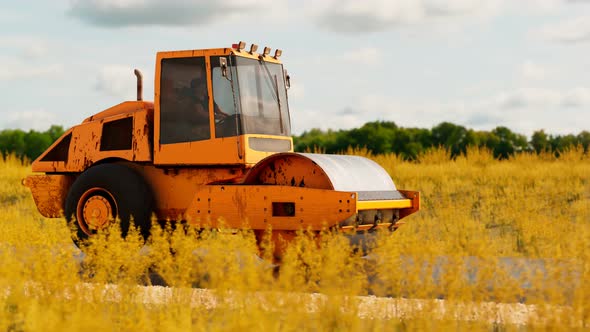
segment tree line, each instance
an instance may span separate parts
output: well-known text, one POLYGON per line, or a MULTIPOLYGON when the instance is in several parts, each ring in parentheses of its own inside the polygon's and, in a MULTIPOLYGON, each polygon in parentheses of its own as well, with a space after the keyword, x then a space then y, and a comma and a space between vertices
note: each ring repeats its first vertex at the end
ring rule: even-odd
MULTIPOLYGON (((453 157, 466 152, 468 146, 486 147, 491 150, 496 158, 507 158, 515 153, 526 151, 549 152, 558 155, 562 151, 577 146, 582 146, 587 153, 589 149, 590 141, 590 132, 583 131, 576 135, 552 135, 540 130, 534 132, 530 140, 524 135, 516 133, 505 127, 497 127, 490 131, 478 131, 448 122, 440 123, 431 129, 419 128, 406 128, 397 126, 394 122, 384 121, 367 122, 361 127, 348 130, 328 130, 312 129, 294 137, 295 150, 300 152, 318 149, 328 153, 337 153, 345 151, 350 147, 366 148, 374 154, 395 153, 407 159, 414 159, 429 148, 442 146, 448 149, 453 157)), ((26 131, 18 129, 7 129, 0 131, 0 153, 5 157, 9 154, 14 154, 22 159, 34 160, 42 153, 58 138, 65 132, 62 126, 54 125, 44 132, 32 130, 26 131)))
POLYGON ((56 140, 65 132, 62 126, 53 125, 47 130, 42 132, 34 130, 25 131, 18 129, 7 129, 0 131, 0 152, 4 158, 9 154, 13 154, 22 159, 34 160, 42 153, 56 140))
POLYGON ((411 160, 415 159, 422 153, 431 148, 441 146, 449 150, 452 156, 465 153, 469 146, 485 147, 491 150, 496 158, 504 159, 516 153, 525 151, 546 152, 554 153, 558 156, 560 152, 573 147, 582 146, 587 153, 590 143, 590 132, 584 130, 577 135, 551 135, 542 130, 535 131, 529 141, 526 136, 512 131, 506 127, 500 126, 490 131, 478 131, 448 122, 440 123, 431 129, 419 128, 406 128, 397 126, 394 122, 384 121, 367 122, 361 127, 348 130, 328 130, 312 129, 294 137, 295 151, 306 151, 318 149, 327 153, 336 153, 344 151, 350 147, 365 148, 375 154, 394 153, 411 160))

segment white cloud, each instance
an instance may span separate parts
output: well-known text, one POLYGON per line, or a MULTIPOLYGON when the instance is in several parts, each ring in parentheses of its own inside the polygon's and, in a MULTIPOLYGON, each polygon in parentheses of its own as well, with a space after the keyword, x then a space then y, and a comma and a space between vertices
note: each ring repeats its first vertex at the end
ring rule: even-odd
POLYGON ((304 60, 306 65, 325 66, 326 63, 353 66, 363 66, 382 65, 381 61, 383 60, 384 55, 381 49, 370 46, 364 46, 356 48, 350 48, 342 53, 335 53, 331 52, 318 54, 312 54, 309 58, 304 60))
POLYGON ((320 2, 314 2, 311 6, 311 11, 318 25, 329 30, 340 32, 360 33, 386 30, 397 26, 421 23, 434 20, 467 15, 487 15, 495 12, 501 0, 495 0, 483 2, 474 0, 399 0, 395 1, 385 0, 369 0, 363 1, 349 0, 343 1, 331 0, 320 2))
POLYGON ((202 25, 210 23, 216 19, 233 17, 263 10, 265 6, 272 6, 271 0, 219 0, 215 1, 199 0, 191 1, 185 0, 74 0, 70 6, 69 14, 91 24, 106 27, 145 26, 149 25, 170 26, 202 25))
POLYGON ((426 102, 418 100, 402 101, 383 95, 369 95, 359 98, 355 104, 336 110, 323 110, 319 112, 308 110, 293 113, 294 133, 298 134, 307 129, 313 128, 330 129, 359 127, 366 122, 380 120, 393 121, 400 126, 428 128, 444 121, 450 122, 478 130, 490 130, 498 126, 505 126, 516 132, 530 136, 535 130, 544 129, 548 132, 562 134, 577 133, 590 127, 590 115, 583 116, 587 109, 590 109, 590 88, 579 87, 567 90, 560 90, 525 88, 504 92, 477 100, 459 100, 448 102, 426 102))
POLYGON ((42 109, 37 110, 31 110, 15 112, 7 114, 3 116, 4 120, 3 128, 17 129, 16 128, 25 130, 32 129, 36 130, 41 131, 47 130, 51 125, 56 123, 57 118, 54 114, 42 109))
POLYGON ((590 41, 590 21, 587 16, 583 16, 545 26, 537 30, 533 31, 533 34, 549 40, 566 43, 573 43, 586 42, 590 41))
MULTIPOLYGON (((590 127, 590 116, 584 115, 590 107, 590 88, 578 87, 569 89, 559 90, 536 88, 522 88, 511 91, 502 92, 488 98, 466 104, 464 111, 457 114, 458 123, 466 124, 475 128, 488 130, 494 127, 501 125, 523 134, 530 135, 536 130, 545 129, 549 132, 562 134, 577 133, 590 127)), ((450 106, 446 104, 445 108, 450 106)))
POLYGON ((563 91, 547 89, 528 88, 524 88, 514 91, 501 93, 492 99, 491 106, 496 106, 503 109, 515 109, 537 108, 541 107, 546 108, 573 108, 590 107, 590 88, 578 87, 569 90, 563 91))
POLYGON ((46 40, 30 36, 14 35, 7 35, 3 36, 0 36, 0 49, 3 53, 8 54, 10 53, 30 59, 37 59, 47 55, 49 52, 48 41, 46 40))
POLYGON ((54 63, 45 63, 49 53, 48 40, 41 39, 33 36, 25 35, 5 35, 0 37, 0 81, 7 81, 36 78, 49 77, 54 77, 63 73, 64 68, 62 64, 54 63))
POLYGON ((529 60, 526 60, 521 66, 520 71, 523 78, 529 80, 541 80, 545 79, 548 74, 548 70, 543 66, 529 60))
POLYGON ((291 100, 300 100, 304 98, 305 94, 305 89, 304 84, 303 86, 301 82, 297 82, 291 81, 291 86, 288 90, 288 98, 291 100))
POLYGON ((27 17, 24 13, 17 10, 10 9, 5 7, 4 5, 2 9, 0 12, 0 22, 7 23, 22 23, 22 21, 27 17))
POLYGON ((331 129, 349 129, 362 126, 365 122, 380 120, 388 120, 407 125, 416 123, 417 118, 419 125, 429 126, 429 124, 420 122, 421 116, 416 114, 416 106, 409 107, 388 96, 371 94, 361 97, 354 105, 346 106, 336 106, 332 109, 324 109, 320 110, 310 109, 295 110, 291 112, 293 131, 295 134, 299 134, 306 130, 313 128, 319 128, 324 130, 331 129))
POLYGON ((48 47, 43 43, 31 43, 31 44, 24 45, 22 53, 26 58, 33 59, 38 59, 48 54, 48 47))
POLYGON ((359 112, 358 110, 353 110, 349 113, 345 112, 344 113, 340 112, 312 109, 306 108, 308 109, 301 109, 291 110, 292 133, 297 135, 306 130, 317 128, 324 130, 331 129, 348 129, 360 126, 366 122, 363 118, 358 116, 359 112))
POLYGON ((345 62, 357 64, 368 65, 379 65, 382 58, 382 53, 379 49, 372 47, 365 47, 349 51, 341 56, 341 59, 345 62))
POLYGON ((20 60, 9 58, 0 59, 0 81, 8 81, 48 77, 56 77, 63 73, 63 65, 59 64, 50 64, 46 65, 34 64, 28 64, 20 60))
MULTIPOLYGON (((106 65, 101 68, 96 78, 95 86, 94 86, 97 91, 104 93, 109 96, 115 97, 122 100, 133 100, 136 96, 136 78, 132 67, 121 65, 106 65)), ((146 80, 144 76, 144 84, 146 80)))
POLYGON ((475 9, 481 5, 481 1, 463 0, 426 0, 422 1, 422 5, 426 13, 432 15, 440 15, 444 16, 451 15, 455 15, 473 11, 475 9))
MULTIPOLYGON (((579 87, 566 92, 562 96, 560 102, 561 105, 565 107, 586 108, 590 108, 590 89, 586 88, 579 87)), ((590 113, 589 115, 586 117, 590 117, 590 113)))
POLYGON ((492 98, 490 106, 502 109, 508 109, 525 108, 533 106, 552 105, 558 105, 562 95, 556 91, 544 89, 528 88, 523 88, 513 91, 503 92, 492 98))

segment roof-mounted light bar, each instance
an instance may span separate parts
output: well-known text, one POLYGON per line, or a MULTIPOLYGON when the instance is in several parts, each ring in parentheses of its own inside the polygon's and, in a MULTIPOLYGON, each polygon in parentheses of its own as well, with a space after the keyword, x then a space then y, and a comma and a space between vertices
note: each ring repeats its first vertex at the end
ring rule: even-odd
MULTIPOLYGON (((232 44, 232 48, 235 49, 240 52, 244 50, 246 46, 246 42, 242 41, 240 41, 240 42, 236 44, 232 44)), ((265 46, 261 55, 264 57, 269 56, 271 51, 271 48, 265 46)), ((252 54, 256 53, 258 49, 258 45, 256 44, 251 44, 250 49, 248 53, 252 54)), ((277 59, 282 56, 282 50, 276 48, 273 58, 277 59)))

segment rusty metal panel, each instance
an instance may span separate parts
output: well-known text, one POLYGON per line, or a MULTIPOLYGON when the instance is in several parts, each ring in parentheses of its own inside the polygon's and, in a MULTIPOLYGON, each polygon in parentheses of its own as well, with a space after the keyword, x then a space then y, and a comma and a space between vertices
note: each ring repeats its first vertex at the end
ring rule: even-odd
POLYGON ((33 172, 71 172, 75 173, 83 171, 97 162, 110 158, 114 158, 132 161, 148 162, 152 160, 153 143, 152 139, 153 135, 153 109, 137 109, 140 105, 148 106, 152 103, 132 102, 125 102, 87 119, 83 123, 68 130, 64 135, 71 135, 67 161, 43 161, 44 154, 32 163, 33 172), (131 149, 123 150, 101 151, 101 143, 103 132, 103 124, 127 118, 132 118, 133 126, 131 149))
MULTIPOLYGON (((70 128, 59 138, 44 152, 32 163, 31 167, 33 172, 59 172, 65 170, 65 165, 67 160, 52 160, 46 159, 46 156, 51 153, 57 149, 58 145, 62 145, 64 140, 68 140, 67 145, 62 148, 67 148, 68 150, 62 153, 69 157, 69 149, 71 142, 71 137, 73 129, 70 128)), ((64 159, 62 158, 55 158, 58 159, 64 159)))
POLYGON ((74 176, 68 175, 31 175, 23 180, 23 184, 31 190, 34 200, 39 211, 44 217, 53 218, 63 217, 63 209, 67 193, 74 180, 74 176))
POLYGON ((152 165, 124 162, 126 166, 131 168, 138 172, 146 182, 151 189, 154 201, 154 211, 158 219, 163 220, 179 220, 183 218, 184 213, 194 197, 194 193, 203 185, 217 183, 232 183, 238 181, 243 175, 244 169, 240 167, 233 167, 229 166, 219 167, 156 167, 152 165))
POLYGON ((400 219, 401 219, 405 217, 418 211, 419 211, 420 207, 420 194, 418 191, 400 190, 400 191, 406 198, 411 200, 413 205, 409 208, 401 209, 400 212, 400 219))
POLYGON ((186 219, 192 224, 198 226, 241 228, 247 228, 263 230, 270 227, 274 230, 319 230, 331 227, 352 216, 356 213, 356 193, 318 189, 282 186, 248 185, 209 185, 200 187, 194 194, 193 200, 186 212, 186 219), (273 212, 273 203, 291 203, 294 210, 286 214, 273 212))
MULTIPOLYGON (((243 136, 234 136, 236 137, 216 138, 206 140, 168 144, 160 144, 157 140, 154 142, 156 147, 154 153, 154 164, 163 166, 198 165, 231 165, 244 164, 244 160, 238 152, 238 147, 243 145, 243 136)), ((243 147, 241 154, 243 155, 243 147)))
POLYGON ((84 170, 92 165, 96 156, 99 151, 100 143, 100 139, 102 124, 98 122, 89 122, 75 127, 72 133, 72 137, 69 154, 69 159, 66 163, 66 171, 75 172, 79 172, 84 170))
POLYGON ((132 146, 132 154, 131 161, 153 161, 153 110, 147 110, 143 112, 139 112, 134 115, 132 146))
POLYGON ((147 109, 153 109, 153 102, 133 101, 127 101, 116 105, 96 114, 85 119, 83 122, 84 123, 92 122, 102 120, 111 117, 124 114, 129 114, 133 113, 147 109))
POLYGON ((254 184, 277 185, 297 187, 303 187, 319 189, 333 189, 330 179, 320 166, 308 158, 306 158, 299 154, 291 153, 280 153, 269 157, 260 162, 251 169, 244 180, 244 184, 254 184))

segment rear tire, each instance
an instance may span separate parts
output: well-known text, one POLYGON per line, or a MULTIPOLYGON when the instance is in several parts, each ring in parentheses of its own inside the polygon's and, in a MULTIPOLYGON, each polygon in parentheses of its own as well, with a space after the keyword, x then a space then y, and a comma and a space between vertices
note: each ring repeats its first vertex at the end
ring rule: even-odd
POLYGON ((152 203, 152 196, 148 186, 140 175, 131 169, 121 164, 102 164, 90 168, 80 175, 73 184, 67 196, 64 211, 71 230, 74 243, 79 247, 82 242, 100 230, 108 227, 116 220, 120 221, 121 237, 126 238, 132 220, 145 240, 150 234, 152 203))

